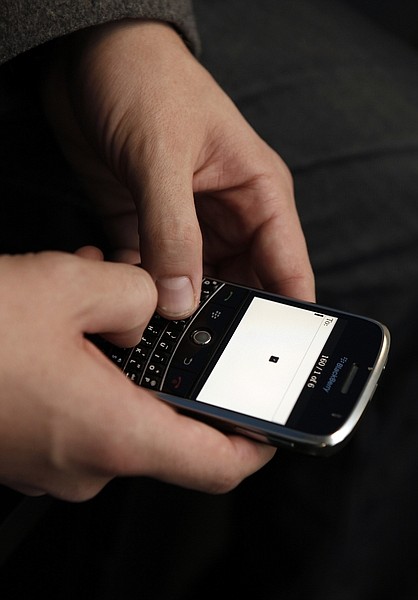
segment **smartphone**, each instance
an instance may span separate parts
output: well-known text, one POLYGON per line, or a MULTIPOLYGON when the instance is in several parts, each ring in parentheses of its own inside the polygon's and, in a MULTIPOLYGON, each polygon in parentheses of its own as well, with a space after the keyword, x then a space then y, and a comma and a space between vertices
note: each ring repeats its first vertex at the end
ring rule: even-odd
POLYGON ((165 319, 156 313, 150 321, 139 344, 132 348, 120 348, 101 339, 94 340, 105 353, 126 375, 133 383, 155 391, 160 398, 185 413, 203 420, 216 427, 276 446, 284 446, 312 454, 327 454, 339 448, 349 439, 374 392, 386 364, 390 343, 390 334, 386 326, 372 319, 289 298, 211 278, 203 278, 200 306, 190 318, 174 321, 165 319))

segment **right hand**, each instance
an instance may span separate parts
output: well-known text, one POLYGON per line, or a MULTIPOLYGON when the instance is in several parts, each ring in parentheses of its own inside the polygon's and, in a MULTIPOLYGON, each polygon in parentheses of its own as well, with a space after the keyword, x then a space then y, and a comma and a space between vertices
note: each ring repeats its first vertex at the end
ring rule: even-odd
POLYGON ((152 276, 158 289, 158 310, 165 317, 179 319, 190 314, 199 302, 202 271, 206 275, 312 301, 315 297, 314 278, 295 202, 291 174, 281 158, 257 135, 222 89, 189 51, 176 31, 164 23, 127 19, 87 29, 66 38, 61 47, 51 46, 51 63, 41 87, 44 109, 70 165, 94 203, 111 242, 112 257, 131 254, 130 262, 139 262, 152 276))
POLYGON ((41 254, 0 257, 0 329, 3 335, 0 350, 0 483, 32 496, 45 493, 62 499, 80 501, 93 497, 115 476, 148 476, 197 490, 213 493, 227 492, 265 464, 274 455, 274 448, 234 435, 226 435, 198 421, 181 415, 147 391, 135 386, 85 337, 84 333, 100 333, 121 346, 136 345, 156 306, 157 296, 155 287, 147 272, 130 265, 110 263, 70 254, 46 252, 41 254))

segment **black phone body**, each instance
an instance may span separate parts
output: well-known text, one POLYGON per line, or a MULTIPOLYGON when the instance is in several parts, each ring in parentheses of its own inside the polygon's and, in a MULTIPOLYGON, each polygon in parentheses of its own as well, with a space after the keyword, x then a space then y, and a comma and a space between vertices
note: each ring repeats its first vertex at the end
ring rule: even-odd
POLYGON ((286 446, 312 454, 326 454, 340 447, 349 438, 373 394, 386 363, 390 344, 390 333, 383 324, 368 318, 214 279, 204 278, 199 308, 189 319, 170 321, 155 313, 145 330, 141 342, 133 348, 120 348, 102 341, 98 345, 125 373, 134 383, 155 391, 159 397, 186 413, 224 430, 238 433, 275 446, 286 446))

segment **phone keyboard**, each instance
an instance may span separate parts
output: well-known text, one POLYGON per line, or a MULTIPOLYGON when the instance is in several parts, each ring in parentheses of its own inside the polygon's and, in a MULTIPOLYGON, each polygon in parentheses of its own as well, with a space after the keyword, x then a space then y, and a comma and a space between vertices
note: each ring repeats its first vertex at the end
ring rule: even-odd
POLYGON ((189 395, 200 376, 227 333, 248 293, 247 289, 234 286, 213 279, 203 278, 199 307, 192 316, 181 320, 168 320, 155 313, 145 329, 140 343, 132 348, 120 348, 98 337, 93 338, 96 344, 125 374, 133 383, 151 389, 185 397, 189 395))

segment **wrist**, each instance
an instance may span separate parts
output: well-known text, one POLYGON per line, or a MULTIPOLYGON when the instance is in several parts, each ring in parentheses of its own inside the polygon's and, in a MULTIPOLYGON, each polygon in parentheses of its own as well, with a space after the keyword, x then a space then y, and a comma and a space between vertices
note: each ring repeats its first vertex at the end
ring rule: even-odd
POLYGON ((119 21, 111 22, 96 26, 76 33, 70 36, 71 51, 73 55, 81 57, 95 52, 117 54, 125 58, 143 56, 150 52, 155 52, 155 48, 175 45, 189 53, 189 51, 180 35, 168 22, 139 19, 125 19, 119 21))

